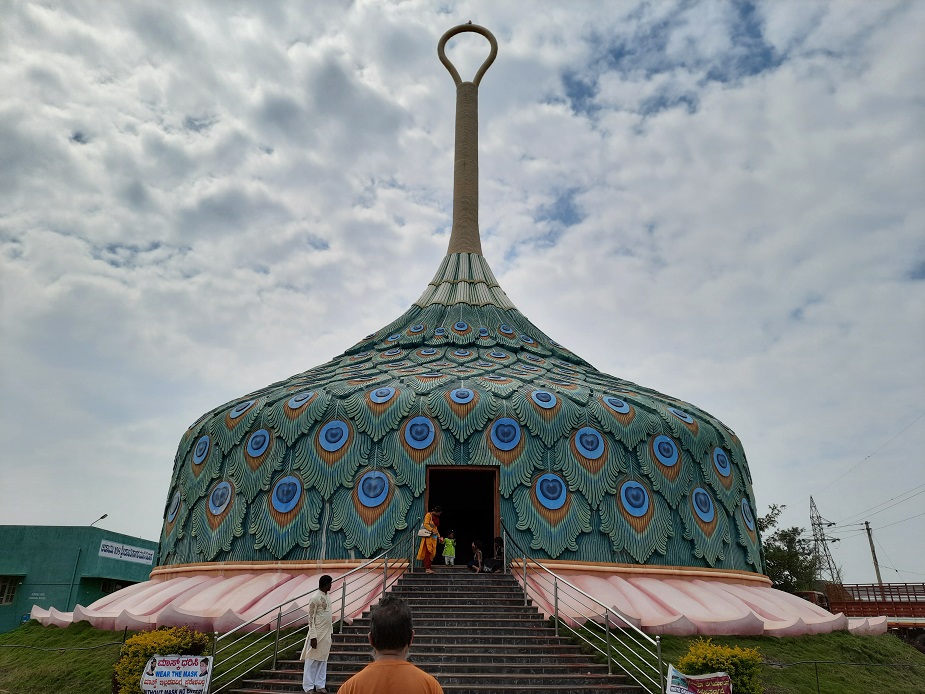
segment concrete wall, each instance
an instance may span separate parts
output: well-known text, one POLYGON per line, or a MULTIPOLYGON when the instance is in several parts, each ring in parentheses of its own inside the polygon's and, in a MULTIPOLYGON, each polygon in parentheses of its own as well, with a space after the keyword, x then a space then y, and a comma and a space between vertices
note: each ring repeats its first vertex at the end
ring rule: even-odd
POLYGON ((45 609, 52 607, 62 611, 71 611, 76 604, 88 605, 105 595, 104 584, 112 581, 129 584, 146 580, 153 565, 100 555, 101 543, 106 541, 157 552, 157 543, 131 536, 86 526, 0 526, 0 578, 14 577, 16 589, 12 603, 0 605, 0 633, 15 629, 35 604, 45 609))

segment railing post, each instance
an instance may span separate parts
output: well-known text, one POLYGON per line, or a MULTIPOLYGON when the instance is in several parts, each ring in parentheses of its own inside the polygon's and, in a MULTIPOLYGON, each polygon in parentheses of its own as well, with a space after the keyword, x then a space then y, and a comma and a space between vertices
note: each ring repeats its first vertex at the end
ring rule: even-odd
POLYGON ((655 637, 658 661, 659 679, 659 684, 660 690, 664 690, 665 686, 662 658, 660 636, 656 635, 655 637))
POLYGON ((610 634, 609 613, 605 611, 604 615, 605 617, 605 628, 606 648, 606 652, 608 671, 608 675, 612 675, 611 647, 610 646, 610 634))
POLYGON ((341 606, 341 632, 343 632, 343 627, 345 618, 346 598, 346 580, 342 580, 341 606))
POLYGON ((384 559, 383 578, 382 590, 380 599, 384 599, 387 585, 388 569, 388 555, 385 555, 384 559))
POLYGON ((528 602, 527 589, 527 563, 525 551, 524 550, 523 557, 523 579, 524 601, 524 606, 527 606, 528 602))
POLYGON ((558 605, 558 583, 557 579, 554 579, 554 611, 555 633, 556 637, 560 636, 559 635, 559 628, 558 605))
POLYGON ((278 615, 277 619, 275 640, 273 660, 271 669, 275 670, 277 665, 278 649, 279 640, 280 636, 281 624, 281 606, 278 611, 278 615))
POLYGON ((213 632, 212 639, 212 654, 213 668, 214 666, 216 651, 218 632, 213 632))

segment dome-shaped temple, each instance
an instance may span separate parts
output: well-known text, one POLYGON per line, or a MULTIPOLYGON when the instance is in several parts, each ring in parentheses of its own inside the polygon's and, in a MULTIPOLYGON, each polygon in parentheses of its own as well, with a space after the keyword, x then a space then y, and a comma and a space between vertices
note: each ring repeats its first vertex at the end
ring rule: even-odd
POLYGON ((437 52, 458 85, 453 226, 448 253, 419 300, 401 316, 326 363, 215 408, 193 424, 180 440, 166 504, 158 561, 148 587, 136 587, 77 612, 98 626, 144 628, 180 622, 220 629, 224 617, 297 594, 307 577, 372 556, 392 546, 399 532, 413 531, 428 507, 444 506, 444 529, 455 528, 462 549, 474 538, 489 542, 504 527, 516 543, 649 631, 667 633, 811 633, 847 627, 847 620, 773 589, 763 571, 751 478, 741 441, 729 427, 696 406, 599 371, 535 326, 510 302, 481 253, 478 225, 477 85, 497 52, 494 37, 484 28, 467 24, 445 33, 437 52), (488 38, 492 51, 472 82, 463 82, 442 51, 447 40, 460 31, 474 31, 488 38))

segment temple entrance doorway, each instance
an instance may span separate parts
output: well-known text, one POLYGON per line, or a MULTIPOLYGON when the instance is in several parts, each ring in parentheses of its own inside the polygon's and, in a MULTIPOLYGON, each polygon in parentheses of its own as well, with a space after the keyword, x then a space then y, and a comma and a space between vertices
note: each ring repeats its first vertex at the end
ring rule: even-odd
MULTIPOLYGON (((451 530, 455 531, 457 551, 455 564, 465 566, 472 558, 471 545, 474 540, 481 540, 484 558, 492 557, 494 538, 500 534, 499 484, 498 469, 472 466, 428 467, 425 502, 428 510, 439 505, 443 509, 440 522, 441 535, 446 536, 451 530)), ((436 564, 442 564, 443 545, 438 545, 436 564)))

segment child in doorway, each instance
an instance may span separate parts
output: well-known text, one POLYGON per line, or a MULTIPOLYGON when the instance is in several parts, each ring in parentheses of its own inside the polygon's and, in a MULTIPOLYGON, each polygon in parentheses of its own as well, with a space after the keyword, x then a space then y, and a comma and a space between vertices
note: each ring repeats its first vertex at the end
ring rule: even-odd
POLYGON ((444 545, 442 555, 444 559, 444 565, 454 566, 456 553, 455 533, 451 530, 444 539, 444 545))

